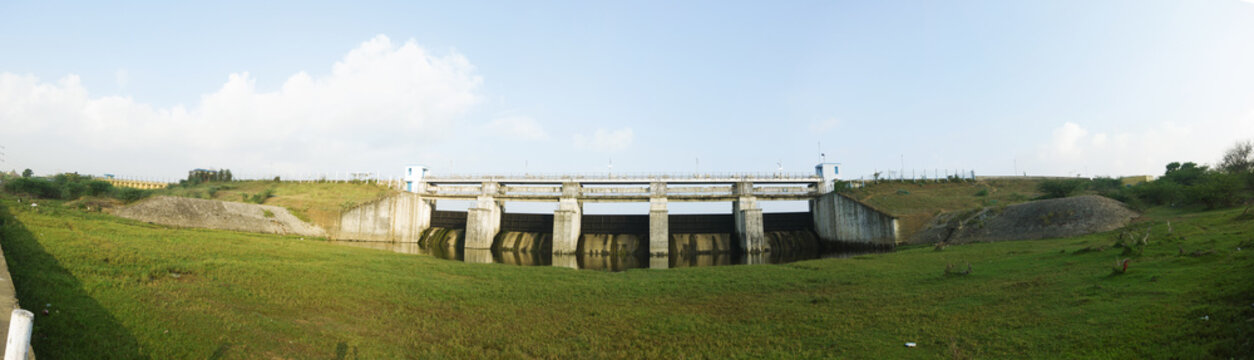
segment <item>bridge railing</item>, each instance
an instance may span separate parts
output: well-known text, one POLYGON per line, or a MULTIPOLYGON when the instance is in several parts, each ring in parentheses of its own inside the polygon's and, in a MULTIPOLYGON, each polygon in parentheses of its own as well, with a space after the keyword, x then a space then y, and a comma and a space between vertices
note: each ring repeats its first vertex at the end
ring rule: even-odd
POLYGON ((816 175, 808 173, 763 172, 692 173, 643 172, 639 173, 629 172, 624 173, 612 172, 578 172, 576 173, 533 173, 511 174, 476 173, 448 174, 429 174, 424 180, 430 181, 491 180, 602 180, 697 180, 708 179, 712 180, 733 179, 773 179, 796 180, 815 180, 820 178, 816 175))

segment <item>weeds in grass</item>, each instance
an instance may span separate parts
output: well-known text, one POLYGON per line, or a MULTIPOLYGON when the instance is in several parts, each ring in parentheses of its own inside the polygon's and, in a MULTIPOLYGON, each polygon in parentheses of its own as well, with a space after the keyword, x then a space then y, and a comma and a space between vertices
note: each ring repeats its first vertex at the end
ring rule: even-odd
POLYGON ((1146 227, 1144 235, 1138 236, 1131 230, 1125 230, 1120 232, 1113 246, 1123 248, 1122 256, 1141 256, 1148 244, 1148 240, 1150 236, 1151 227, 1146 227))
POLYGON ((983 188, 974 194, 974 195, 978 197, 984 197, 989 195, 989 192, 987 188, 983 188))
POLYGON ((1105 250, 1105 248, 1101 246, 1090 246, 1075 251, 1073 254, 1082 254, 1092 252, 1101 252, 1105 250))
POLYGON ((261 192, 250 196, 247 194, 241 194, 242 200, 245 202, 249 202, 257 204, 262 204, 266 200, 274 196, 274 189, 268 188, 261 192))
POLYGON ((1254 212, 1251 211, 1251 207, 1247 206, 1242 213, 1235 217, 1234 216, 1234 220, 1243 221, 1254 220, 1254 212))
POLYGON ((274 213, 269 210, 262 209, 264 218, 273 218, 275 217, 274 213))
POLYGON ((1114 268, 1112 270, 1112 275, 1120 275, 1126 273, 1128 266, 1130 262, 1130 258, 1124 258, 1121 262, 1116 256, 1116 260, 1114 268))
POLYGON ((934 247, 934 251, 943 251, 948 245, 947 243, 942 241, 943 242, 937 242, 934 247))
POLYGON ((972 265, 968 262, 966 269, 961 271, 957 270, 952 263, 947 263, 944 273, 945 276, 963 276, 971 274, 973 271, 972 265))

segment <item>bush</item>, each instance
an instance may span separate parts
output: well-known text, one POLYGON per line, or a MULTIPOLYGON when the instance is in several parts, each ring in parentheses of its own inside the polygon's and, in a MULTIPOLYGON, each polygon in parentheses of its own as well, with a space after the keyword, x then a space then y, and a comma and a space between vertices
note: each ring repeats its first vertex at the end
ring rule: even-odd
POLYGON ((1230 173, 1224 173, 1212 172, 1206 174, 1196 185, 1188 189, 1187 193, 1190 199, 1199 203, 1209 209, 1219 208, 1233 206, 1239 204, 1241 198, 1239 194, 1243 186, 1243 180, 1241 175, 1230 173))
POLYGON ((984 188, 982 188, 974 194, 975 196, 980 197, 988 196, 989 192, 988 189, 984 188))
POLYGON ((1184 196, 1184 187, 1177 183, 1169 181, 1159 180, 1140 184, 1131 188, 1131 193, 1136 197, 1151 205, 1173 205, 1181 201, 1184 196))
POLYGON ((15 194, 25 194, 33 197, 54 199, 59 198, 62 194, 61 188, 52 182, 38 178, 24 177, 4 182, 4 191, 15 194))
POLYGON ((1038 184, 1038 191, 1044 193, 1041 198, 1062 198, 1070 196, 1074 194, 1084 187, 1084 180, 1078 179, 1068 179, 1064 180, 1045 180, 1038 184))
POLYGON ((250 197, 245 194, 241 194, 244 198, 245 201, 254 203, 258 204, 262 204, 265 200, 274 196, 274 189, 266 189, 260 193, 255 194, 250 197))
POLYGON ((146 197, 152 194, 148 191, 132 188, 117 188, 114 194, 114 197, 120 200, 127 202, 132 202, 137 201, 146 197))
POLYGON ((88 190, 88 194, 92 196, 104 196, 109 195, 113 191, 113 187, 111 183, 104 181, 96 180, 92 180, 87 183, 88 190))
POLYGON ((87 193, 89 189, 85 183, 77 181, 72 182, 67 182, 61 185, 61 194, 60 198, 68 200, 76 199, 87 193))

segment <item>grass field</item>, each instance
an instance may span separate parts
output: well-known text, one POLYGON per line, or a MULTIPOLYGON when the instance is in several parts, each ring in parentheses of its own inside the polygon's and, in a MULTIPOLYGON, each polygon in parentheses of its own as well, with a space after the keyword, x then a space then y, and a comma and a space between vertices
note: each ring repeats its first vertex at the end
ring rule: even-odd
POLYGON ((1136 229, 1148 228, 1151 235, 1142 255, 1123 255, 1112 232, 1075 238, 953 246, 938 252, 931 247, 904 247, 893 253, 772 265, 756 265, 630 271, 614 273, 559 268, 472 264, 275 236, 218 231, 167 228, 44 204, 35 209, 2 197, 2 245, 23 307, 36 311, 34 348, 41 359, 85 358, 645 358, 1162 358, 1249 357, 1254 314, 1254 222, 1237 210, 1190 213, 1155 210, 1136 229), (1126 274, 1114 273, 1115 260, 1132 258, 1126 274), (948 264, 974 271, 968 275, 944 275, 948 264))
POLYGON ((210 182, 187 187, 176 187, 160 190, 156 194, 164 195, 244 202, 246 198, 269 190, 273 190, 273 196, 264 200, 264 204, 284 207, 303 220, 331 231, 338 222, 339 213, 342 209, 385 196, 394 192, 383 186, 364 183, 307 182, 237 181, 233 182, 210 182))

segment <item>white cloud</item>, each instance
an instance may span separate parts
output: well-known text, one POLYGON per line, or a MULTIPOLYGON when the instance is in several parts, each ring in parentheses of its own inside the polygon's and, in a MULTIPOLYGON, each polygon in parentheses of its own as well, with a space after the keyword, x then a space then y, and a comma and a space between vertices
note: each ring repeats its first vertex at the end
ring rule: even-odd
POLYGON ((547 134, 539 123, 530 117, 522 116, 508 116, 495 119, 485 125, 485 130, 493 135, 504 138, 527 140, 544 140, 548 138, 547 134))
POLYGON ((574 134, 574 144, 577 149, 591 150, 602 152, 615 152, 627 149, 632 143, 634 139, 634 134, 632 128, 624 128, 610 131, 605 129, 598 129, 590 136, 579 134, 574 134))
MULTIPOLYGON (((412 40, 399 45, 382 34, 351 50, 325 74, 313 75, 301 71, 289 77, 278 90, 268 91, 256 89, 256 79, 246 72, 231 74, 220 88, 203 96, 195 106, 155 107, 126 96, 91 97, 76 75, 68 75, 51 84, 31 75, 0 73, 0 134, 0 142, 9 142, 10 163, 20 156, 28 167, 45 167, 44 172, 60 169, 91 173, 118 172, 148 173, 207 166, 216 166, 271 171, 351 168, 383 157, 382 165, 415 158, 417 150, 443 136, 457 119, 480 103, 478 90, 482 81, 470 63, 460 54, 433 56, 412 40)), ((125 70, 118 70, 116 82, 123 87, 129 81, 125 70)))
POLYGON ((841 122, 835 117, 811 123, 810 128, 813 131, 819 133, 825 133, 839 126, 841 122))
POLYGON ((1053 131, 1051 146, 1052 155, 1061 158, 1071 160, 1084 154, 1080 143, 1083 138, 1087 136, 1088 131, 1076 124, 1071 122, 1067 122, 1053 131))
POLYGON ((1111 134, 1103 133, 1090 134, 1089 130, 1079 124, 1067 122, 1055 128, 1049 141, 1038 149, 1037 155, 1038 164, 1028 171, 1038 174, 1055 175, 1113 176, 1141 174, 1150 175, 1161 175, 1166 164, 1175 161, 1191 161, 1204 164, 1216 162, 1225 150, 1238 141, 1254 138, 1254 112, 1243 118, 1236 119, 1192 122, 1184 124, 1168 122, 1144 124, 1128 131, 1111 134))

